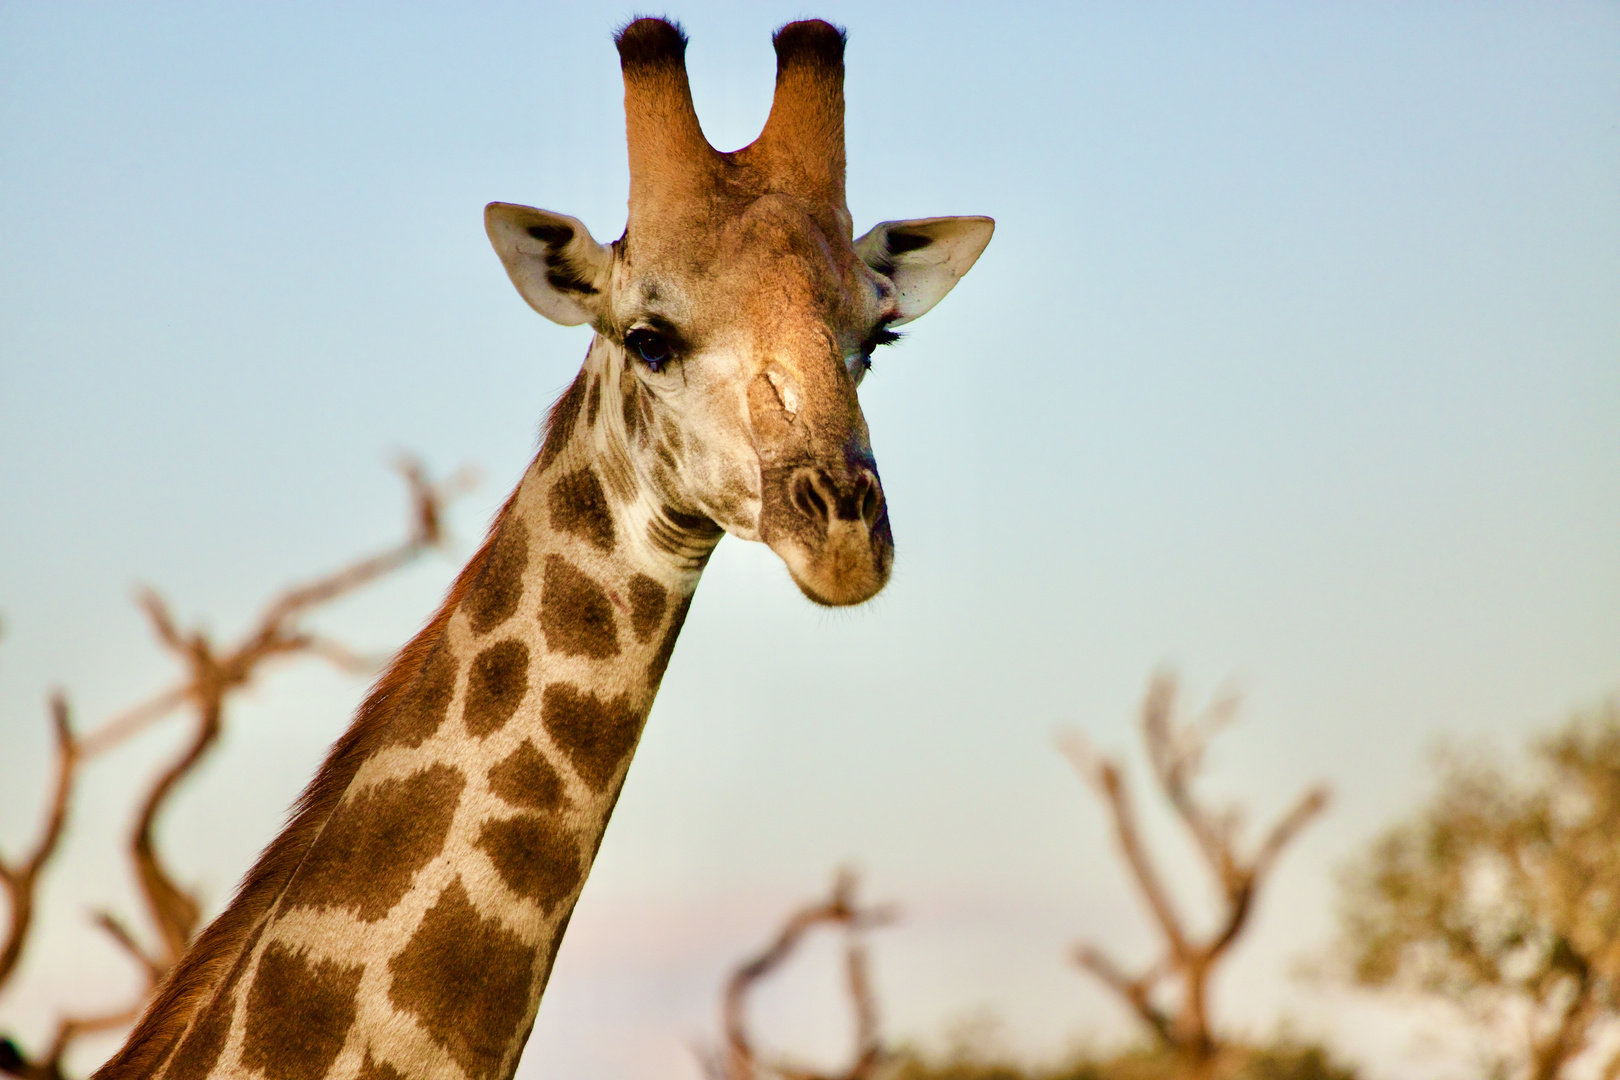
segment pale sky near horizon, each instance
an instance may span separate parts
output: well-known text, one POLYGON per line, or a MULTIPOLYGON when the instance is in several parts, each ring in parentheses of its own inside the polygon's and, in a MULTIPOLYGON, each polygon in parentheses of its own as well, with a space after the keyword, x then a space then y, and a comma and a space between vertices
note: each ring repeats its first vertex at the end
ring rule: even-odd
MULTIPOLYGON (((809 11, 848 26, 849 203, 859 232, 881 219, 984 212, 999 224, 981 264, 878 365, 861 390, 900 552, 892 586, 860 611, 812 608, 766 549, 727 539, 707 573, 558 966, 520 1077, 690 1080, 693 1043, 714 1037, 719 974, 848 862, 905 917, 873 942, 890 1031, 934 1043, 964 1016, 998 1014, 1008 1046, 1036 1055, 1130 1031, 1122 1013, 1063 959, 1083 936, 1145 959, 1151 940, 1091 799, 1053 748, 1053 732, 1074 725, 1107 751, 1135 754, 1132 716, 1151 671, 1171 665, 1197 701, 1228 684, 1247 693, 1242 721, 1215 746, 1209 784, 1268 820, 1312 780, 1333 785, 1333 807, 1286 855, 1216 1002, 1231 1029, 1263 1032, 1286 1020, 1384 1077, 1467 1076, 1468 1051, 1423 1037, 1435 1015, 1374 1005, 1294 971, 1331 941, 1334 870, 1423 795, 1437 739, 1487 740, 1512 754, 1527 735, 1620 688, 1620 9, 1611 4, 783 4, 671 6, 692 37, 687 59, 705 132, 723 150, 750 142, 770 106, 772 28, 809 11)), ((34 835, 48 749, 43 694, 63 685, 87 726, 170 676, 129 598, 137 581, 160 587, 183 617, 234 633, 272 590, 394 538, 402 510, 386 461, 405 447, 442 472, 472 462, 485 481, 453 514, 457 548, 319 621, 362 649, 394 649, 425 617, 531 456, 540 416, 577 368, 589 332, 546 324, 517 298, 483 236, 481 206, 498 198, 576 215, 603 241, 621 232, 627 183, 614 29, 634 8, 611 4, 3 4, 0 8, 0 610, 0 849, 14 854, 34 835)), ((354 708, 365 682, 300 667, 267 679, 243 705, 217 758, 174 804, 166 827, 174 860, 216 911, 354 708)), ((0 1024, 37 1044, 56 1009, 116 1001, 128 972, 82 917, 97 904, 138 913, 117 850, 134 782, 172 750, 177 723, 93 767, 34 951, 0 1002, 0 1024)), ((839 1007, 825 949, 761 1000, 761 1024, 805 1052, 838 1045, 839 1007)))

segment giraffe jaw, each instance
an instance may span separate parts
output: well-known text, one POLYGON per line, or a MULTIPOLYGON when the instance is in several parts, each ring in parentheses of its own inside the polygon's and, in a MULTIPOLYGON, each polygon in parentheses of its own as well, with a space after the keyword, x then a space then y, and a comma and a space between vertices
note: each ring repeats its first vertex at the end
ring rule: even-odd
POLYGON ((854 606, 869 600, 886 586, 892 566, 892 552, 887 552, 881 561, 864 556, 859 543, 828 544, 819 552, 811 552, 790 541, 770 546, 784 561, 795 583, 806 598, 819 605, 829 607, 854 606))

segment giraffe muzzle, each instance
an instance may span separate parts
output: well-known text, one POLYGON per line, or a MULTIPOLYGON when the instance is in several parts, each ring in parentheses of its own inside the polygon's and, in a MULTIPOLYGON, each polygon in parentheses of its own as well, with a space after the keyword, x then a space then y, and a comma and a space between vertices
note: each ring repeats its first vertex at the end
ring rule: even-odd
POLYGON ((768 469, 763 472, 762 539, 782 558, 800 589, 811 601, 828 606, 854 605, 871 598, 885 586, 892 568, 893 548, 885 498, 876 470, 868 462, 856 461, 841 469, 809 464, 768 469))

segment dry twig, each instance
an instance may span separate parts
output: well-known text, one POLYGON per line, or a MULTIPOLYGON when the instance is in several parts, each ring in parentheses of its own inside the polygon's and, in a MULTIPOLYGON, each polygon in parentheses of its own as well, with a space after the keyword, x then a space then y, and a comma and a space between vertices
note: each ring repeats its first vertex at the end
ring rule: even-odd
POLYGON ((782 1080, 870 1080, 884 1059, 877 1009, 870 982, 867 954, 860 934, 865 930, 892 921, 896 914, 888 907, 861 909, 853 899, 858 878, 848 869, 838 872, 829 899, 802 908, 788 919, 773 942, 763 952, 736 968, 727 983, 722 1002, 722 1023, 725 1036, 725 1051, 709 1064, 709 1072, 718 1080, 757 1080, 762 1074, 782 1080), (851 1063, 840 1072, 822 1073, 760 1056, 747 1030, 746 1009, 748 996, 761 980, 783 965, 810 929, 824 923, 843 927, 845 938, 845 966, 848 992, 854 1008, 856 1022, 855 1045, 851 1063))
POLYGON ((56 772, 48 804, 45 829, 31 852, 16 863, 0 858, 0 886, 7 892, 9 923, 0 951, 0 986, 4 985, 15 969, 32 926, 39 875, 57 850, 67 822, 74 782, 82 757, 81 747, 72 732, 68 707, 63 696, 59 692, 51 698, 50 706, 56 741, 56 772))
POLYGON ((1214 969, 1247 925, 1259 887, 1285 846, 1327 804, 1328 790, 1320 785, 1310 788, 1272 828, 1251 856, 1241 853, 1238 840, 1242 816, 1233 808, 1216 809, 1199 800, 1192 791, 1211 738, 1234 718, 1237 702, 1231 695, 1218 699, 1200 716, 1184 722, 1176 717, 1174 677, 1161 673, 1153 679, 1142 708, 1141 723, 1146 750, 1157 784, 1184 826, 1219 887, 1222 907, 1213 932, 1199 939, 1190 933, 1141 837, 1136 811, 1118 763, 1098 755, 1077 733, 1066 736, 1059 745, 1081 774, 1098 792, 1107 807, 1122 854, 1165 946, 1162 957, 1134 977, 1094 944, 1076 946, 1074 960, 1119 995, 1162 1044, 1178 1052, 1195 1076, 1213 1062, 1219 1048, 1209 1020, 1208 988, 1214 969), (1177 991, 1173 1005, 1165 1005, 1162 989, 1168 983, 1177 991))

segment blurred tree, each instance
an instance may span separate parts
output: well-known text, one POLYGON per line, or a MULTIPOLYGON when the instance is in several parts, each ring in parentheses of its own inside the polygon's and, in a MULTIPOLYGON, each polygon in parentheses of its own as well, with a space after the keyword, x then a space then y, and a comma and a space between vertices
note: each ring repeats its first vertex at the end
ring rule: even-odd
POLYGON ((1235 718, 1238 701, 1233 695, 1219 698, 1197 716, 1183 719, 1177 706, 1177 686, 1174 677, 1164 672, 1153 677, 1143 703, 1140 720, 1144 746, 1158 789, 1188 834, 1218 889, 1214 928, 1203 936, 1194 932, 1165 885, 1165 876, 1145 843, 1121 764, 1098 754, 1077 732, 1066 735, 1060 744, 1084 779, 1091 783, 1107 807, 1122 856, 1162 942, 1160 959, 1132 975, 1099 947, 1088 943, 1075 948, 1074 960, 1110 988, 1128 1005, 1155 1040, 1152 1069, 1165 1068, 1159 1062, 1179 1061, 1175 1075, 1195 1080, 1242 1075, 1252 1052, 1242 1047, 1228 1047, 1212 1030, 1209 987, 1217 969, 1251 921, 1257 895, 1284 848, 1327 805, 1328 789, 1320 784, 1305 791, 1252 849, 1240 841, 1244 815, 1237 806, 1215 807, 1194 792, 1211 738, 1235 718))
POLYGON ((703 1057, 704 1070, 712 1080, 869 1080, 883 1074, 888 1062, 880 1029, 863 936, 865 930, 892 922, 896 913, 889 907, 861 907, 855 900, 857 877, 851 870, 838 871, 829 898, 800 908, 787 919, 770 945, 732 970, 722 997, 722 1025, 725 1037, 724 1048, 703 1057), (844 931, 846 988, 852 1004, 855 1021, 855 1047, 849 1064, 841 1070, 827 1072, 788 1062, 779 1056, 761 1055, 747 1025, 748 1000, 761 981, 779 969, 801 943, 806 934, 817 925, 837 926, 844 931))
MULTIPOLYGON (((708 1080, 1186 1080, 1191 1070, 1182 1048, 1163 1041, 1114 1052, 1081 1051, 1055 1063, 1032 1064, 1008 1053, 997 1036, 999 1025, 993 1016, 981 1015, 951 1032, 943 1055, 892 1046, 880 1032, 878 1004, 869 973, 864 931, 890 923, 896 915, 893 908, 861 906, 855 899, 857 880, 847 869, 836 876, 830 896, 792 912, 769 945, 733 969, 722 995, 723 1044, 699 1053, 708 1080), (779 973, 806 937, 817 926, 841 930, 844 938, 845 985, 855 1022, 854 1049, 846 1065, 834 1070, 811 1067, 759 1049, 747 1021, 748 1003, 763 981, 779 973)), ((1218 1080, 1356 1080, 1355 1071, 1334 1060, 1324 1048, 1300 1041, 1285 1031, 1262 1043, 1222 1042, 1218 1055, 1193 1067, 1218 1080)))
POLYGON ((1499 1062, 1500 1071, 1545 1080, 1570 1074, 1569 1066, 1585 1052, 1608 1055, 1599 1074, 1606 1080, 1620 1076, 1620 1049, 1604 1041, 1620 1038, 1620 758, 1620 702, 1611 701, 1591 713, 1576 714, 1561 730, 1531 743, 1532 775, 1523 783, 1489 759, 1448 755, 1436 797, 1415 818, 1388 831, 1343 875, 1341 911, 1343 942, 1355 981, 1367 986, 1411 988, 1455 1002, 1501 1035, 1523 1032, 1510 1056, 1499 1062))
MULTIPOLYGON (((899 1051, 885 1080, 1181 1080, 1186 1074, 1186 1060, 1173 1048, 1158 1044, 1112 1053, 1081 1052, 1053 1065, 1029 1065, 958 1050, 938 1060, 913 1051, 899 1051)), ((1335 1061, 1324 1049, 1283 1036, 1261 1046, 1226 1045, 1216 1071, 1221 1080, 1356 1080, 1355 1070, 1335 1061)))

